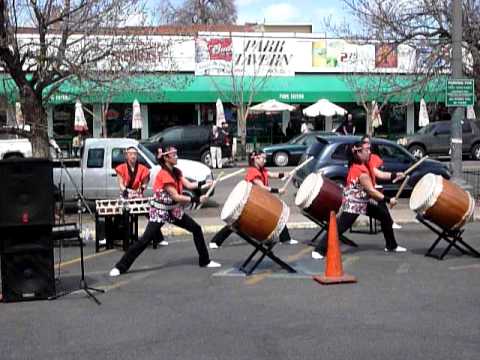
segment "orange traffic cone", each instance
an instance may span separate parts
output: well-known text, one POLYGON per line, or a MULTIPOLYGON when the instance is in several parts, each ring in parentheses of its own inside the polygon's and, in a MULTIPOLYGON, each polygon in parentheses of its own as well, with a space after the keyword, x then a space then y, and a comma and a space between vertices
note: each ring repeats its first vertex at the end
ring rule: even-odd
POLYGON ((313 276, 314 280, 324 285, 342 283, 354 283, 358 281, 355 277, 343 273, 343 269, 341 255, 335 211, 331 211, 328 230, 328 240, 326 261, 325 268, 325 274, 322 276, 313 276))

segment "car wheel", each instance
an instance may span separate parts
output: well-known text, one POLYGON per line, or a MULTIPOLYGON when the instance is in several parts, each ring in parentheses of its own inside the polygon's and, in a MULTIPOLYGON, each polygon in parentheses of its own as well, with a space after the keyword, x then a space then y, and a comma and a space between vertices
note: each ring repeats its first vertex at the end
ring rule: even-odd
POLYGON ((471 154, 473 160, 480 160, 480 143, 477 143, 472 147, 471 154))
POLYGON ((212 163, 211 158, 210 151, 206 150, 208 151, 204 151, 201 156, 201 162, 210 167, 211 167, 212 163))
POLYGON ((422 146, 418 145, 414 145, 410 147, 409 146, 409 150, 411 154, 417 158, 421 158, 425 156, 425 150, 422 146))
POLYGON ((289 159, 289 157, 287 153, 285 152, 276 152, 274 156, 274 164, 279 167, 283 167, 288 165, 289 159))

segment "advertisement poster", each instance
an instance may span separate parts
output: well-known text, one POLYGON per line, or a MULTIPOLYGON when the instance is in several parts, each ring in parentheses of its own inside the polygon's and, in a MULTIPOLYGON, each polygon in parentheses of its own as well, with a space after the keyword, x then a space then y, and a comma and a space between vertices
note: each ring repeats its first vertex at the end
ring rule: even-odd
POLYGON ((209 37, 206 35, 196 39, 195 44, 195 58, 196 64, 195 71, 195 75, 227 75, 264 76, 293 76, 294 73, 292 61, 293 57, 293 41, 290 39, 279 38, 239 37, 223 38, 219 37, 209 37))

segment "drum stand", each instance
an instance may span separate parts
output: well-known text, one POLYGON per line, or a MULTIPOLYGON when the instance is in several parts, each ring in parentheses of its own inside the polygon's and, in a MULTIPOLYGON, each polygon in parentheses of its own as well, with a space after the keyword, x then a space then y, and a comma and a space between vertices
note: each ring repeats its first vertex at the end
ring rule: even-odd
POLYGON ((458 250, 463 254, 469 254, 475 257, 480 257, 480 253, 474 249, 469 245, 463 241, 462 236, 464 229, 444 229, 437 226, 433 223, 424 218, 421 214, 417 214, 416 219, 424 225, 433 232, 439 236, 437 238, 428 250, 425 255, 426 256, 435 258, 442 261, 446 254, 454 247, 458 250), (440 255, 432 254, 432 252, 438 244, 442 239, 446 241, 448 245, 440 255))
POLYGON ((247 242, 252 245, 255 249, 248 257, 241 266, 240 270, 246 274, 247 276, 252 274, 265 257, 267 257, 284 269, 290 273, 296 273, 296 270, 273 254, 272 249, 278 243, 274 241, 261 242, 256 240, 237 229, 232 227, 231 229, 247 242), (247 271, 247 265, 252 261, 254 257, 260 251, 262 254, 254 264, 247 271))
MULTIPOLYGON (((328 231, 328 222, 324 220, 318 220, 313 217, 308 213, 302 210, 302 215, 303 215, 316 224, 320 227, 320 229, 310 242, 312 246, 316 240, 324 231, 328 231)), ((342 234, 340 234, 339 237, 340 241, 345 244, 354 247, 358 247, 358 244, 351 240, 349 238, 342 234)))

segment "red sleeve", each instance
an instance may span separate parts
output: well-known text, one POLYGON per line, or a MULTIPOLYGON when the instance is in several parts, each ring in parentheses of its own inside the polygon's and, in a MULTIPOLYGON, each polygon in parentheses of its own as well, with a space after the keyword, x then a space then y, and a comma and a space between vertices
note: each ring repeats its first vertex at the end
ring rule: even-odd
POLYGON ((153 190, 154 192, 163 189, 166 184, 169 184, 176 185, 176 183, 172 176, 166 171, 162 170, 160 170, 155 179, 153 186, 153 190))
POLYGON ((245 180, 249 182, 253 182, 254 179, 258 179, 262 181, 262 175, 258 169, 254 167, 249 167, 246 174, 245 179, 245 180))
POLYGON ((358 180, 358 179, 362 174, 366 174, 370 176, 370 172, 369 171, 365 165, 353 164, 350 168, 347 175, 346 186, 350 185, 358 180))
POLYGON ((375 154, 371 154, 369 162, 372 169, 375 168, 380 168, 384 163, 384 161, 379 156, 375 154))

